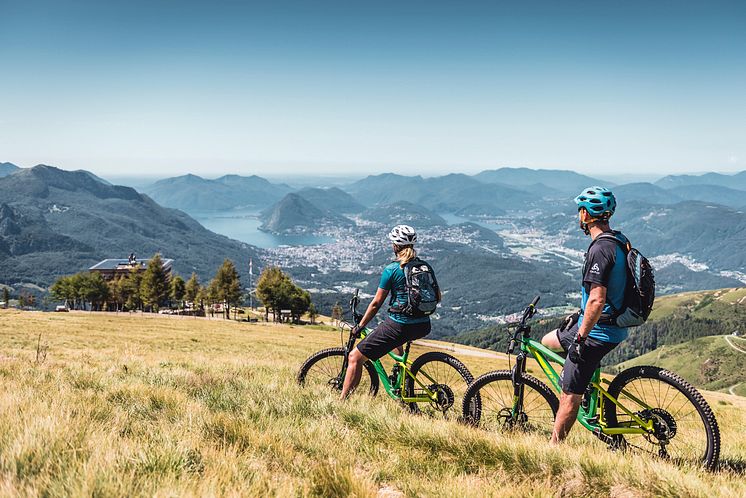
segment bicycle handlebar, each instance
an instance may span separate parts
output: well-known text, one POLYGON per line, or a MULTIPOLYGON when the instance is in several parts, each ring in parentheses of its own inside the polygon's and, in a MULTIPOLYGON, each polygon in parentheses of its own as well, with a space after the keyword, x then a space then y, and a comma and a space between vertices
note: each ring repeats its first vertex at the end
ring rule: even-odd
POLYGON ((525 309, 523 313, 522 317, 510 343, 508 349, 508 354, 512 354, 518 340, 518 336, 525 330, 527 320, 534 316, 537 311, 536 306, 540 300, 540 296, 538 294, 529 305, 525 309))

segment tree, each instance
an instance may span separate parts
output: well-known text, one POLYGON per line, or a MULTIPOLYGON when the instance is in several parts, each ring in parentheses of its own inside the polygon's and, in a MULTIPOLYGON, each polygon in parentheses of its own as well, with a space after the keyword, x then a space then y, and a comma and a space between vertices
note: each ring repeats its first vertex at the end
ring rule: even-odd
POLYGON ((319 314, 314 304, 312 303, 311 302, 308 308, 308 313, 311 324, 315 324, 315 321, 319 314))
POLYGON ((296 285, 290 278, 277 267, 267 267, 261 274, 257 283, 257 295, 265 307, 265 316, 268 320, 269 311, 272 311, 274 320, 277 321, 282 309, 290 309, 292 321, 298 323, 302 314, 306 312, 311 304, 310 294, 306 291, 296 285))
POLYGON ((190 302, 193 309, 196 307, 201 287, 196 273, 192 273, 191 277, 188 280, 185 285, 185 291, 184 298, 189 304, 190 302))
POLYGON ((50 292, 55 299, 62 301, 67 308, 75 307, 75 301, 77 297, 77 293, 72 276, 63 276, 56 281, 50 288, 50 292))
POLYGON ((170 296, 171 300, 176 302, 179 309, 182 309, 183 300, 186 290, 185 286, 185 282, 181 276, 177 275, 172 277, 170 284, 170 296))
POLYGON ((2 294, 4 304, 4 308, 7 309, 9 305, 10 295, 9 289, 7 287, 3 287, 2 294))
POLYGON ((109 286, 100 273, 81 272, 75 276, 75 281, 78 286, 78 297, 85 303, 90 303, 91 310, 101 310, 104 303, 109 299, 109 286))
POLYGON ((118 312, 122 310, 126 301, 125 278, 114 278, 108 282, 109 292, 109 302, 115 304, 115 310, 118 312))
POLYGON ((332 322, 336 325, 342 320, 343 314, 343 310, 339 302, 336 302, 332 309, 331 318, 332 322))
POLYGON ((268 266, 262 272, 257 282, 256 289, 256 295, 262 302, 265 308, 265 320, 268 320, 270 310, 272 310, 274 321, 277 321, 278 313, 282 305, 282 293, 283 282, 289 278, 283 273, 279 267, 268 266))
POLYGON ((308 309, 311 303, 310 293, 293 284, 293 286, 289 293, 288 306, 291 311, 291 318, 294 323, 299 323, 301 317, 308 309))
POLYGON ((126 306, 128 310, 136 310, 140 309, 142 304, 141 293, 141 287, 142 275, 135 266, 133 267, 128 275, 123 280, 122 285, 123 293, 125 300, 126 306))
POLYGON ((163 267, 163 260, 158 252, 149 260, 147 268, 143 274, 140 286, 141 297, 144 305, 149 306, 153 312, 157 312, 161 306, 165 304, 168 299, 169 293, 169 286, 168 277, 163 267))
POLYGON ((210 285, 211 293, 215 299, 223 304, 224 317, 229 319, 230 313, 230 307, 240 303, 241 293, 240 278, 233 262, 229 259, 225 259, 210 285))

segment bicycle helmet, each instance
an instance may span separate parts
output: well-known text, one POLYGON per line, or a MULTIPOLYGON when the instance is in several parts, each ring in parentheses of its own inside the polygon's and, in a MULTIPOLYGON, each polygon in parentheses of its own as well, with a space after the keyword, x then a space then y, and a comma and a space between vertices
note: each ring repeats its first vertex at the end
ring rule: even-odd
POLYGON ((417 239, 417 235, 415 229, 408 225, 397 225, 392 229, 388 235, 389 240, 399 246, 414 245, 417 239))
POLYGON ((607 219, 614 214, 616 207, 616 200, 612 191, 606 188, 598 186, 594 186, 585 189, 574 199, 579 209, 584 208, 592 218, 600 218, 607 219))

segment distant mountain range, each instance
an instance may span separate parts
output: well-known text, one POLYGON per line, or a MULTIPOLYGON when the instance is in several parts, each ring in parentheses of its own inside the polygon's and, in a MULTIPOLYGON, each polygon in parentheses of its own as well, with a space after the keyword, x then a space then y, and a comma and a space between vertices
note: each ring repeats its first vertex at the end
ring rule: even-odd
POLYGON ((566 170, 555 170, 520 168, 510 168, 507 167, 493 170, 485 170, 473 177, 478 180, 487 183, 500 184, 527 189, 544 197, 548 197, 557 193, 577 195, 583 188, 594 185, 605 185, 609 183, 591 177, 566 170))
POLYGON ((17 166, 9 162, 2 162, 4 163, 0 163, 0 177, 3 177, 11 174, 17 172, 20 168, 17 166))
POLYGON ((50 166, 41 165, 23 169, 0 179, 0 283, 29 283, 47 286, 59 276, 78 272, 105 258, 123 257, 133 251, 140 257, 149 257, 157 251, 175 260, 175 270, 186 276, 195 270, 203 280, 211 277, 225 258, 231 258, 243 269, 243 262, 252 257, 257 258, 256 248, 208 231, 187 215, 177 210, 162 207, 149 198, 128 187, 113 186, 85 171, 64 171, 50 166))
POLYGON ((279 200, 292 189, 285 185, 272 183, 258 176, 251 176, 227 175, 214 180, 208 180, 192 174, 161 180, 150 186, 143 191, 161 205, 182 210, 189 213, 196 213, 212 211, 224 211, 245 208, 263 209, 279 200))
POLYGON ((696 185, 711 185, 731 188, 741 190, 746 190, 746 171, 733 174, 707 173, 700 175, 669 175, 657 181, 656 185, 666 188, 671 188, 696 185))
POLYGON ((423 207, 407 201, 397 201, 395 203, 372 208, 367 210, 361 214, 362 218, 368 220, 392 226, 400 224, 406 224, 417 227, 427 227, 444 226, 448 224, 442 217, 423 207))
MULTIPOLYGON (((2 162, 0 188, 0 282, 21 281, 45 284, 62 274, 78 271, 99 259, 124 255, 134 251, 145 257, 158 250, 176 260, 177 271, 187 274, 194 268, 203 276, 210 276, 224 256, 239 261, 255 255, 257 263, 270 254, 210 232, 188 216, 169 207, 179 206, 193 213, 241 210, 261 211, 262 230, 278 234, 324 234, 349 239, 349 246, 378 247, 370 262, 347 261, 341 274, 310 260, 279 259, 292 272, 305 276, 306 285, 330 290, 341 282, 369 281, 368 271, 391 256, 372 242, 384 238, 388 226, 409 223, 429 234, 426 254, 455 267, 446 271, 446 278, 453 279, 455 308, 464 311, 475 324, 480 313, 493 318, 509 310, 539 286, 558 306, 576 291, 574 272, 589 241, 577 228, 576 209, 571 199, 584 187, 606 182, 573 172, 503 168, 472 175, 454 174, 432 177, 378 174, 338 187, 296 189, 255 176, 228 175, 212 180, 186 175, 157 182, 146 189, 163 207, 131 188, 116 187, 86 171, 67 172, 46 166, 24 169, 2 162), (489 275, 479 287, 479 300, 458 284, 473 265, 459 265, 459 261, 478 261, 489 275), (517 300, 500 300, 522 277, 527 284, 517 300), (462 217, 474 223, 454 225, 462 217)), ((654 183, 642 182, 612 186, 620 203, 612 225, 624 231, 641 251, 655 262, 660 293, 734 286, 746 280, 746 194, 739 182, 745 173, 731 175, 671 176, 654 183)), ((455 328, 459 312, 453 310, 444 320, 455 328)), ((324 303, 339 300, 338 294, 323 295, 324 303)))

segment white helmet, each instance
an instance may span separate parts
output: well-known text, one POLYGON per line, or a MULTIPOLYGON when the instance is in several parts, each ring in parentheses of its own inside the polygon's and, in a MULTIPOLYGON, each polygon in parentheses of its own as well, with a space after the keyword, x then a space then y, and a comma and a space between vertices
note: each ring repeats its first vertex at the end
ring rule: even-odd
POLYGON ((395 244, 400 246, 413 245, 417 239, 417 235, 415 229, 408 225, 397 225, 392 229, 388 235, 388 238, 395 244))

